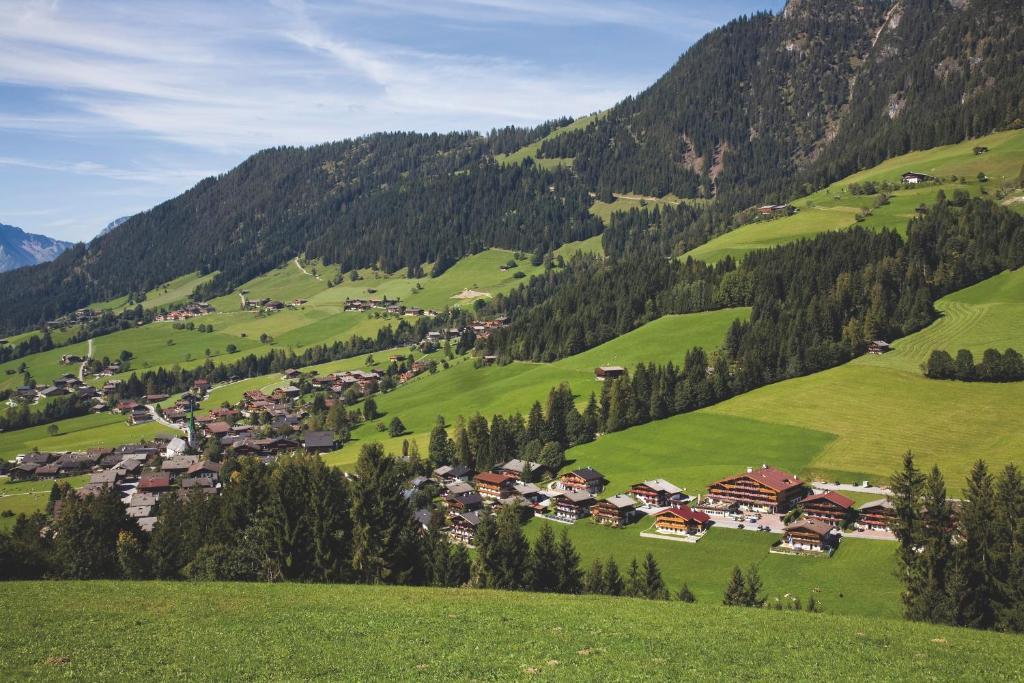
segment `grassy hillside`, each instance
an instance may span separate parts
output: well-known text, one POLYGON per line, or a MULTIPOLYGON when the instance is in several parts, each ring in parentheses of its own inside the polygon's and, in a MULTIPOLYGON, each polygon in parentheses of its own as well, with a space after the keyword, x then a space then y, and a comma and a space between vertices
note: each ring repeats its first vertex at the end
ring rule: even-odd
POLYGON ((89 680, 126 680, 185 678, 192 680, 640 680, 702 678, 738 680, 802 679, 820 676, 824 663, 845 680, 996 680, 1016 677, 1018 637, 868 618, 815 615, 616 598, 366 586, 129 583, 117 582, 64 583, 35 582, 0 584, 0 598, 7 608, 8 643, 0 656, 0 675, 7 680, 73 678, 89 680))
POLYGON ((792 216, 744 225, 683 255, 714 263, 729 255, 740 257, 750 251, 776 245, 828 231, 846 228, 856 223, 857 213, 871 208, 871 214, 860 224, 875 229, 888 227, 902 232, 920 204, 931 205, 940 189, 951 195, 954 190, 965 190, 975 197, 984 189, 993 194, 1005 182, 1016 181, 1024 159, 1024 131, 1006 131, 977 139, 895 157, 867 170, 854 174, 820 191, 792 202, 799 212, 792 216), (899 183, 901 175, 909 170, 944 178, 956 175, 963 180, 897 190, 888 205, 872 209, 877 196, 856 196, 847 191, 850 184, 868 181, 899 183), (987 146, 990 151, 978 156, 972 151, 977 146, 987 146), (990 181, 981 184, 977 178, 979 172, 985 173, 990 181))
POLYGON ((18 454, 37 448, 42 451, 59 451, 82 450, 93 447, 108 446, 140 442, 161 433, 167 433, 168 429, 156 423, 146 423, 138 425, 129 425, 124 416, 107 413, 99 413, 58 421, 59 434, 52 436, 48 434, 48 424, 4 433, 0 433, 0 459, 11 460, 18 454))
MULTIPOLYGON (((196 287, 212 279, 217 273, 210 273, 204 276, 197 273, 189 273, 146 292, 146 297, 141 303, 145 309, 155 309, 165 306, 171 306, 189 300, 192 293, 196 287)), ((129 307, 127 295, 115 299, 95 304, 91 308, 98 310, 105 310, 120 311, 129 307)))
MULTIPOLYGON (((686 351, 696 345, 711 350, 719 347, 730 324, 737 318, 745 318, 750 312, 746 309, 727 309, 705 313, 667 316, 588 351, 550 364, 518 362, 503 366, 477 368, 468 360, 457 361, 451 369, 417 379, 405 387, 377 398, 378 407, 387 414, 387 419, 397 415, 412 433, 422 448, 439 413, 450 421, 459 415, 468 417, 478 412, 489 417, 496 413, 527 412, 534 401, 544 402, 550 389, 567 381, 581 402, 585 402, 591 392, 599 393, 601 385, 594 379, 593 369, 600 365, 635 366, 638 362, 681 363, 686 351)), ((380 437, 371 424, 354 431, 355 438, 376 440, 380 437)), ((384 443, 397 451, 402 439, 384 443)), ((351 449, 353 459, 357 449, 351 449)))
MULTIPOLYGON (((0 511, 13 513, 13 516, 0 516, 0 532, 7 531, 14 526, 17 515, 24 514, 28 515, 45 510, 53 483, 52 481, 36 481, 12 483, 8 482, 6 478, 0 478, 0 511)), ((88 483, 89 475, 82 475, 63 479, 62 481, 76 488, 88 483)))
POLYGON ((504 165, 513 165, 520 164, 527 158, 532 159, 537 166, 548 169, 563 166, 571 166, 573 161, 571 158, 538 158, 537 154, 542 144, 547 140, 552 139, 568 132, 584 128, 602 114, 598 113, 578 118, 568 125, 555 129, 543 138, 533 143, 526 145, 512 153, 495 155, 495 160, 504 165))
POLYGON ((1024 400, 1024 383, 994 384, 933 381, 923 377, 919 367, 931 350, 968 348, 978 355, 987 347, 1024 349, 1024 269, 1000 275, 936 302, 944 316, 925 330, 895 342, 893 351, 883 356, 863 356, 846 365, 809 376, 773 384, 706 409, 605 436, 594 443, 567 452, 577 464, 595 466, 611 478, 616 491, 640 477, 663 476, 679 484, 702 489, 709 481, 750 465, 769 463, 812 477, 847 481, 884 480, 894 471, 904 450, 912 449, 923 466, 939 463, 953 492, 959 490, 973 461, 984 457, 993 468, 1012 462, 1023 464, 1024 435, 1016 428, 1024 400))

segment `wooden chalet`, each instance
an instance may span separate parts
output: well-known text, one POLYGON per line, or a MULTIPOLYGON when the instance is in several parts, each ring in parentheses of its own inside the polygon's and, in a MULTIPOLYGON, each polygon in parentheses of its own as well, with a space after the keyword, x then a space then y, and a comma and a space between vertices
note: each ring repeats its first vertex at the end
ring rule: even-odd
POLYGON ((484 472, 474 476, 474 482, 480 495, 487 498, 503 499, 514 493, 514 487, 516 483, 516 477, 508 474, 489 472, 484 472))
POLYGON ((781 545, 786 548, 805 551, 824 552, 833 548, 838 542, 839 535, 834 533, 833 526, 826 522, 818 520, 801 520, 789 525, 785 529, 781 545))
POLYGON ((882 531, 891 531, 895 525, 896 517, 894 506, 888 499, 883 498, 866 503, 859 508, 856 527, 863 530, 882 531))
POLYGON ((760 469, 748 468, 747 472, 722 479, 708 486, 708 497, 715 503, 738 503, 741 508, 772 513, 788 512, 803 496, 806 491, 803 482, 795 475, 764 465, 760 469))
POLYGON ((758 215, 765 217, 771 217, 788 216, 794 214, 796 211, 795 207, 789 204, 772 204, 758 207, 758 215))
POLYGON ((538 481, 542 478, 545 472, 545 468, 543 464, 534 462, 525 461, 518 459, 514 459, 496 466, 494 471, 514 476, 519 484, 538 481), (524 473, 529 475, 524 477, 524 473))
POLYGON ((334 433, 330 431, 305 431, 303 434, 303 446, 306 451, 320 453, 327 452, 335 449, 336 441, 334 433))
POLYGON ((636 514, 636 502, 627 495, 618 495, 596 502, 590 509, 590 513, 597 523, 614 527, 622 527, 632 522, 636 514))
POLYGON ((449 509, 454 512, 472 512, 482 510, 484 500, 482 495, 474 490, 456 495, 451 495, 445 498, 445 502, 449 509))
POLYGON ((631 485, 628 494, 638 499, 645 505, 655 507, 665 507, 683 503, 689 498, 680 488, 663 479, 653 479, 631 485))
POLYGON ((25 463, 23 462, 10 469, 8 473, 9 481, 12 482, 28 481, 35 478, 35 472, 41 465, 31 462, 25 463))
POLYGON ((868 354, 880 355, 886 353, 892 349, 891 345, 887 342, 882 340, 876 340, 869 343, 867 347, 868 354))
POLYGON ((584 491, 574 491, 558 495, 553 501, 554 505, 554 516, 559 520, 574 522, 590 514, 590 509, 597 502, 592 494, 584 491))
POLYGON ((830 491, 825 493, 817 494, 805 498, 801 503, 805 517, 824 521, 840 527, 853 517, 855 504, 853 500, 834 491, 830 491))
POLYGON ((468 483, 474 474, 470 468, 464 465, 458 464, 454 465, 444 465, 436 468, 433 472, 435 479, 446 486, 455 482, 461 482, 468 483))
POLYGON ((618 366, 601 366, 596 368, 595 369, 595 378, 599 381, 604 381, 608 379, 614 379, 622 376, 626 374, 625 368, 618 366))
POLYGON ((471 545, 480 522, 480 513, 476 512, 460 512, 451 515, 448 533, 452 540, 467 545, 471 545))
POLYGON ((711 525, 711 518, 703 512, 691 508, 685 505, 681 505, 668 508, 655 514, 655 522, 656 530, 660 533, 683 535, 696 535, 705 531, 711 525))
POLYGON ((600 493, 604 487, 605 479, 601 473, 591 468, 582 468, 562 475, 559 480, 558 487, 564 491, 575 492, 586 492, 592 494, 600 493))

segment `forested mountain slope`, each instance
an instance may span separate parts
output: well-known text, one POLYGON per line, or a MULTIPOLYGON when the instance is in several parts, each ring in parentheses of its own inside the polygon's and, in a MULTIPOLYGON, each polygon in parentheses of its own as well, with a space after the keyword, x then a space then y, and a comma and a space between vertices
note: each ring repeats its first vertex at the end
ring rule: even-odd
POLYGON ((789 197, 809 183, 815 186, 908 150, 934 147, 1021 122, 1024 90, 1022 5, 1015 0, 861 0, 790 0, 782 14, 739 18, 696 43, 664 77, 640 95, 624 101, 583 130, 560 136, 541 146, 541 157, 572 157, 579 176, 602 192, 629 191, 658 196, 671 192, 683 197, 716 194, 737 206, 789 197))
MULTIPOLYGON (((1022 9, 1018 0, 791 0, 780 15, 762 14, 738 19, 699 40, 657 84, 579 127, 545 139, 537 159, 572 158, 574 163, 502 165, 493 158, 539 142, 567 119, 528 129, 424 135, 409 133, 380 134, 307 148, 276 148, 257 153, 236 168, 127 221, 123 226, 66 252, 54 262, 0 277, 0 334, 22 330, 88 303, 144 291, 188 273, 217 273, 201 290, 202 297, 221 294, 301 253, 347 269, 374 266, 392 272, 406 267, 416 274, 427 263, 438 273, 462 256, 493 246, 535 252, 596 234, 602 228, 587 211, 596 196, 608 201, 612 192, 718 197, 710 210, 688 209, 677 218, 690 249, 733 224, 734 211, 758 202, 792 197, 824 182, 908 149, 927 147, 1021 123, 1024 86, 1022 9)), ((637 229, 616 239, 636 245, 644 235, 637 229)))

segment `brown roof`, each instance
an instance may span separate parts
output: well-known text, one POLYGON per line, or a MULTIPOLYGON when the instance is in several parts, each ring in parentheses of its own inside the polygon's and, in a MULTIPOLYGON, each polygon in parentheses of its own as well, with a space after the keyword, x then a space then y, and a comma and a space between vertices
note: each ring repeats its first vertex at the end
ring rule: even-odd
POLYGON ((796 530, 807 530, 822 536, 826 535, 833 529, 832 525, 826 522, 818 520, 812 520, 801 520, 786 526, 784 531, 788 532, 796 530))
POLYGON ((700 524, 705 524, 711 519, 708 515, 700 511, 694 510, 688 506, 677 506, 679 507, 668 508, 657 513, 655 517, 669 516, 669 515, 680 518, 684 520, 691 520, 700 524))
POLYGON ((231 425, 226 422, 220 421, 210 423, 206 427, 206 429, 213 434, 228 434, 231 430, 231 425))
POLYGON ((803 504, 807 504, 822 501, 826 501, 843 508, 848 509, 852 508, 855 504, 853 500, 834 491, 830 491, 825 493, 817 494, 808 497, 803 500, 803 504))
POLYGON ((776 491, 785 491, 795 487, 802 486, 803 482, 796 476, 781 470, 771 467, 763 467, 751 471, 728 477, 717 481, 716 484, 734 480, 745 477, 750 478, 776 491))
POLYGON ((516 477, 505 473, 482 472, 474 477, 474 480, 481 483, 485 483, 497 486, 503 486, 512 483, 516 481, 516 477))

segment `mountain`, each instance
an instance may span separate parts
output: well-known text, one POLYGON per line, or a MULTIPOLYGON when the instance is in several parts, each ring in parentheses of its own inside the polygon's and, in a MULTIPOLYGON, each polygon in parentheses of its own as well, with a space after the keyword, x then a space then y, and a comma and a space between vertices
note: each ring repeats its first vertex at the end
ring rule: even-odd
POLYGON ((129 220, 130 216, 123 216, 125 217, 120 217, 112 221, 105 227, 99 232, 97 236, 101 236, 106 234, 110 232, 124 223, 129 220))
POLYGON ((19 228, 10 225, 0 224, 0 272, 8 271, 27 266, 39 264, 51 261, 73 245, 71 243, 58 240, 42 235, 27 233, 19 228))
POLYGON ((142 291, 189 272, 217 273, 199 292, 203 297, 223 293, 301 253, 349 269, 373 266, 392 271, 407 267, 414 273, 429 263, 436 275, 459 258, 490 246, 544 252, 603 229, 588 213, 592 194, 605 199, 615 192, 714 198, 708 208, 677 218, 691 248, 733 225, 736 211, 762 202, 786 201, 895 154, 956 141, 998 129, 1024 125, 1024 27, 1018 0, 791 0, 780 14, 762 13, 734 20, 696 42, 662 78, 637 96, 628 98, 582 127, 548 137, 557 121, 536 128, 442 134, 389 133, 303 148, 281 147, 260 151, 226 174, 205 179, 186 193, 128 219, 122 227, 66 252, 52 263, 19 272, 17 286, 0 274, 0 333, 14 332, 94 301, 142 291), (538 156, 574 160, 555 170, 543 170, 529 158, 521 165, 498 165, 493 157, 542 140, 538 156))

